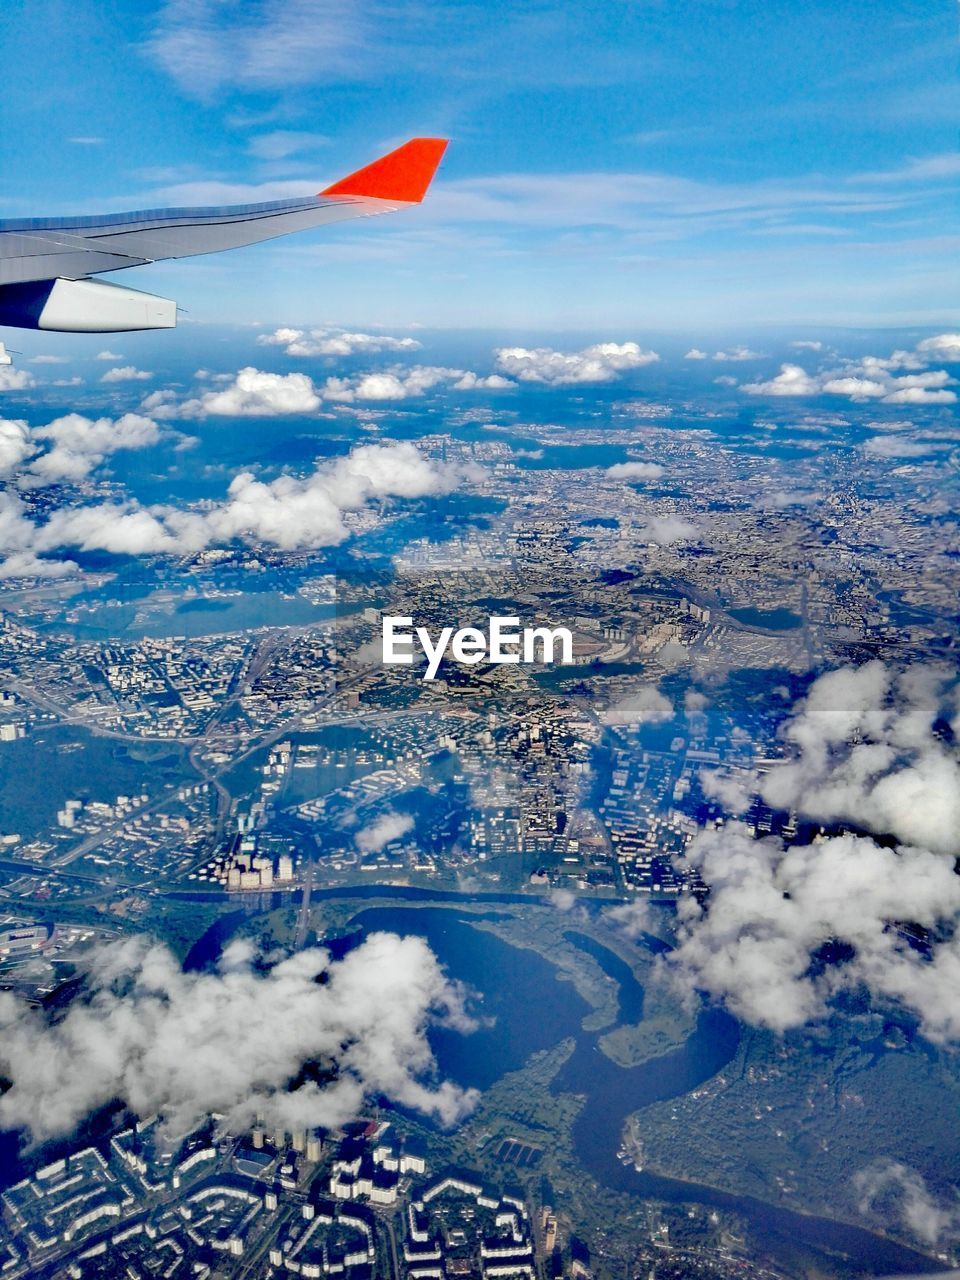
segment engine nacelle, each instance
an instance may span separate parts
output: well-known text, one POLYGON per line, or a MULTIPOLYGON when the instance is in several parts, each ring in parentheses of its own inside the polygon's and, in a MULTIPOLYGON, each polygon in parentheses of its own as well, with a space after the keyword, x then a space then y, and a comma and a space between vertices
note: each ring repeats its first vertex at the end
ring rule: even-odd
POLYGON ((10 285, 0 288, 0 326, 6 326, 64 332, 103 333, 172 328, 176 326, 176 305, 174 301, 97 279, 58 279, 10 285))

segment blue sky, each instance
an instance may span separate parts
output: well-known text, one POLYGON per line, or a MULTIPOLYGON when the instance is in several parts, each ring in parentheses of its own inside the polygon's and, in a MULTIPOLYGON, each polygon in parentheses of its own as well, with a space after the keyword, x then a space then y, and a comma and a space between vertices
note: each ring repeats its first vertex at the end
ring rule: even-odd
POLYGON ((631 337, 631 329, 697 331, 774 323, 943 326, 957 322, 958 87, 955 6, 934 0, 863 5, 862 0, 670 3, 650 0, 525 0, 510 5, 430 0, 6 0, 0 58, 4 87, 0 214, 7 216, 257 199, 312 191, 414 133, 450 135, 452 144, 430 202, 417 211, 217 257, 125 273, 127 283, 175 297, 195 320, 224 322, 376 324, 574 330, 631 337))

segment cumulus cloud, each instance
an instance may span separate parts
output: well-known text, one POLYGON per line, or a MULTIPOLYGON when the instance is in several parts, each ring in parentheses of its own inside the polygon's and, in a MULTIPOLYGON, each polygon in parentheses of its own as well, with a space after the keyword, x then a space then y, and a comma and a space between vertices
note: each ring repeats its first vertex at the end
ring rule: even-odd
POLYGON ((131 365, 111 368, 99 379, 103 383, 117 383, 133 381, 145 381, 150 379, 154 376, 152 372, 141 370, 131 365))
POLYGON ((61 578, 77 571, 78 567, 75 562, 67 560, 54 560, 39 557, 31 551, 15 552, 0 559, 0 579, 37 578, 61 578))
POLYGON ((945 333, 924 339, 917 344, 917 351, 932 361, 942 360, 948 363, 960 363, 960 333, 945 333))
POLYGON ((863 447, 864 451, 871 456, 880 458, 899 459, 913 458, 929 455, 935 446, 917 441, 913 441, 894 436, 874 436, 865 441, 863 447))
POLYGON ((796 340, 790 344, 793 349, 798 350, 807 350, 817 352, 823 350, 823 342, 816 340, 796 340))
POLYGON ((553 907, 563 913, 568 914, 574 912, 578 907, 578 898, 573 892, 567 889, 560 888, 556 888, 550 891, 549 898, 550 902, 553 907))
POLYGON ((650 903, 642 899, 635 899, 603 910, 601 914, 603 919, 616 931, 622 934, 632 942, 646 934, 656 934, 657 930, 653 909, 650 903))
POLYGON ((825 393, 845 395, 856 401, 881 399, 886 403, 929 404, 954 403, 957 395, 945 387, 953 381, 944 370, 915 373, 892 377, 886 369, 862 360, 854 373, 826 378, 821 385, 825 393))
MULTIPOLYGON (((915 351, 896 350, 886 357, 868 355, 844 363, 839 367, 812 375, 795 363, 781 364, 780 373, 770 380, 744 384, 743 390, 752 395, 783 396, 807 396, 825 394, 845 396, 856 402, 873 400, 893 404, 932 405, 956 403, 957 395, 948 387, 955 382, 945 370, 922 371, 938 348, 932 346, 925 348, 922 342, 915 351)), ((951 335, 943 335, 943 349, 949 350, 951 335)), ((795 347, 805 346, 813 350, 813 345, 794 343, 795 347)))
POLYGON ((639 531, 638 536, 647 542, 662 546, 695 540, 700 535, 696 525, 680 516, 672 515, 652 516, 639 531))
POLYGON ((701 716, 710 704, 710 698, 699 690, 690 688, 685 691, 684 698, 684 712, 690 718, 701 716))
POLYGON ((0 419, 0 476, 8 476, 19 470, 23 464, 37 449, 33 441, 30 429, 25 421, 0 419))
POLYGON ((784 362, 780 367, 780 371, 772 380, 743 384, 743 390, 752 395, 762 395, 780 397, 817 395, 820 389, 817 379, 808 374, 801 366, 784 362))
POLYGON ((713 361, 726 362, 738 362, 759 359, 763 357, 763 353, 757 352, 743 345, 739 345, 728 349, 716 351, 712 357, 713 361))
POLYGON ((497 374, 493 374, 485 376, 478 375, 471 371, 466 371, 454 384, 454 390, 502 390, 511 389, 516 386, 516 382, 497 374))
POLYGON ((711 360, 719 362, 736 362, 762 358, 762 353, 758 353, 743 345, 738 345, 733 347, 716 351, 712 356, 707 352, 698 348, 694 347, 687 351, 684 358, 688 360, 711 360))
POLYGON ((819 677, 783 729, 784 738, 796 752, 794 759, 770 771, 759 785, 764 801, 781 809, 793 808, 819 821, 845 820, 877 834, 887 835, 946 854, 960 853, 960 761, 953 746, 944 741, 937 728, 953 711, 955 692, 952 676, 941 667, 919 665, 899 671, 875 660, 860 667, 844 667, 819 677))
POLYGON ((262 334, 257 337, 257 344, 282 347, 286 355, 298 357, 321 356, 334 356, 343 357, 361 354, 389 351, 410 351, 419 349, 422 344, 413 338, 318 328, 307 331, 295 328, 282 327, 269 334, 262 334))
POLYGON ((286 551, 335 545, 349 536, 343 513, 361 509, 368 501, 388 497, 414 498, 449 492, 465 479, 465 471, 456 465, 432 462, 410 442, 359 445, 344 457, 320 465, 304 479, 285 474, 267 483, 249 472, 239 473, 231 483, 224 501, 198 513, 165 506, 142 508, 130 502, 63 508, 53 513, 43 524, 33 521, 21 497, 9 492, 0 495, 0 555, 10 557, 18 553, 47 554, 69 546, 118 554, 188 554, 245 538, 286 551))
POLYGON ((75 482, 84 478, 110 454, 124 450, 134 450, 149 447, 160 439, 161 431, 157 423, 149 417, 128 413, 115 420, 109 418, 91 419, 79 414, 71 413, 33 430, 31 434, 34 441, 50 442, 51 447, 32 461, 27 469, 27 482, 35 484, 75 482))
POLYGON ((24 390, 37 385, 33 376, 29 371, 14 368, 11 364, 0 363, 0 392, 24 390))
POLYGON ((610 705, 602 715, 603 722, 610 725, 656 724, 673 719, 674 707, 668 698, 652 685, 648 685, 636 692, 610 705))
POLYGON ((365 854, 380 852, 386 845, 413 830, 415 822, 410 815, 389 812, 380 816, 357 833, 355 840, 358 849, 365 854))
POLYGON ((664 473, 664 469, 660 464, 636 461, 628 461, 623 463, 615 464, 606 469, 605 475, 611 479, 646 481, 660 479, 664 473))
POLYGON ((111 352, 108 348, 99 352, 95 358, 101 361, 114 361, 123 359, 123 355, 120 353, 111 352))
POLYGON ((826 392, 833 394, 846 395, 853 399, 864 399, 882 397, 885 393, 885 387, 883 383, 874 379, 855 376, 845 376, 829 379, 824 383, 822 389, 826 392))
POLYGON ((956 403, 957 397, 955 392, 947 389, 931 390, 921 386, 912 385, 890 392, 884 399, 884 403, 917 405, 948 404, 956 403))
POLYGON ((782 510, 795 506, 808 506, 813 505, 819 501, 819 496, 815 491, 805 490, 797 490, 778 489, 770 491, 764 491, 757 499, 754 505, 761 509, 782 510))
POLYGON ((171 1132, 186 1132, 211 1113, 219 1113, 229 1129, 244 1128, 261 1116, 269 1123, 288 1128, 337 1125, 359 1112, 366 1096, 381 1094, 452 1124, 470 1109, 475 1095, 436 1077, 436 1065, 425 1032, 435 1022, 470 1031, 463 990, 450 980, 423 939, 377 932, 337 963, 322 948, 302 951, 263 971, 247 943, 231 943, 215 973, 184 973, 169 948, 141 937, 113 944, 96 956, 86 990, 56 1024, 7 993, 0 994, 0 1071, 12 1084, 0 1100, 0 1127, 28 1129, 37 1142, 73 1131, 88 1113, 117 1097, 139 1115, 161 1114, 171 1132), (331 1067, 330 1083, 307 1082, 291 1089, 302 1067, 312 1061, 331 1067))
POLYGON ((746 812, 758 787, 758 777, 752 770, 732 768, 721 769, 701 769, 699 776, 701 788, 706 798, 716 800, 728 814, 740 815, 746 812))
POLYGON ((777 838, 755 840, 747 828, 737 823, 699 834, 685 855, 711 889, 705 905, 690 896, 678 905, 678 945, 666 964, 681 989, 705 991, 725 1000, 734 1013, 752 1023, 783 1031, 826 1015, 831 999, 842 991, 866 989, 878 1000, 898 1003, 914 1013, 927 1037, 941 1042, 960 1039, 960 942, 955 931, 960 905, 960 880, 951 861, 919 847, 884 848, 867 838, 849 835, 784 849, 777 838), (904 920, 937 931, 928 956, 923 956, 890 924, 904 920), (812 962, 827 943, 842 943, 844 958, 821 966, 812 962))
POLYGON ((887 1158, 877 1160, 854 1175, 853 1182, 860 1213, 881 1217, 886 1221, 899 1221, 916 1239, 929 1246, 943 1246, 956 1241, 960 1232, 960 1204, 955 1193, 950 1201, 941 1201, 930 1192, 923 1177, 916 1171, 899 1162, 887 1158))
POLYGON ((408 368, 399 368, 389 371, 367 373, 354 378, 329 377, 323 388, 323 396, 329 400, 348 403, 399 400, 420 396, 442 383, 459 380, 465 376, 464 371, 442 367, 416 365, 408 368))
POLYGON ((643 349, 635 342, 595 344, 575 353, 565 353, 549 348, 532 349, 520 347, 496 349, 495 355, 498 367, 508 374, 524 382, 532 382, 550 385, 570 385, 584 383, 599 383, 612 381, 623 371, 644 366, 659 360, 658 353, 643 349))
POLYGON ((955 743, 960 721, 955 673, 932 665, 895 669, 878 661, 821 675, 784 725, 783 736, 793 749, 794 758, 763 776, 748 769, 704 774, 704 794, 720 800, 729 811, 742 813, 755 793, 776 809, 793 809, 817 821, 849 823, 898 844, 888 848, 863 835, 843 835, 785 848, 777 838, 758 840, 740 823, 700 833, 686 855, 710 889, 708 902, 684 901, 680 907, 679 945, 671 966, 681 986, 712 992, 747 1020, 782 1031, 823 1015, 837 992, 864 988, 880 1001, 899 1004, 914 1014, 928 1038, 953 1042, 960 1039, 960 881, 953 862, 960 848, 960 762, 955 743), (928 931, 925 949, 915 948, 896 922, 912 923, 928 931), (837 942, 831 963, 821 963, 824 946, 837 942))
POLYGON ((189 418, 209 416, 250 416, 265 417, 313 413, 319 408, 321 401, 311 378, 301 373, 279 374, 261 371, 252 366, 241 368, 231 381, 220 389, 205 391, 197 398, 188 400, 178 407, 164 392, 158 394, 165 399, 152 400, 148 397, 142 406, 162 416, 189 418))
MULTIPOLYGON (((372 371, 352 376, 328 376, 321 386, 305 373, 278 374, 247 366, 233 375, 215 375, 204 369, 196 371, 197 380, 220 384, 215 388, 202 389, 198 396, 181 401, 171 389, 156 390, 143 398, 140 408, 160 419, 192 419, 210 416, 258 416, 265 417, 315 413, 323 402, 352 404, 394 401, 418 397, 438 386, 450 385, 459 390, 501 390, 513 387, 514 383, 498 374, 483 376, 464 369, 421 365, 397 366, 384 370, 372 371)), ((281 329, 265 337, 265 341, 283 340, 301 331, 281 329)), ((375 338, 375 342, 391 342, 395 340, 375 338)), ((343 335, 349 339, 364 335, 343 335)))

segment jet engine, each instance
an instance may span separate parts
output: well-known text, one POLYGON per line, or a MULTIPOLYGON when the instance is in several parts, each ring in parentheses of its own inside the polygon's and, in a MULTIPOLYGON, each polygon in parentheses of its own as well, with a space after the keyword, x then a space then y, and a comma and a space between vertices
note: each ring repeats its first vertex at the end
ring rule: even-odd
POLYGON ((51 280, 27 282, 0 287, 0 326, 6 326, 75 333, 104 333, 173 328, 176 324, 176 305, 174 301, 101 280, 88 278, 75 280, 59 278, 51 280))

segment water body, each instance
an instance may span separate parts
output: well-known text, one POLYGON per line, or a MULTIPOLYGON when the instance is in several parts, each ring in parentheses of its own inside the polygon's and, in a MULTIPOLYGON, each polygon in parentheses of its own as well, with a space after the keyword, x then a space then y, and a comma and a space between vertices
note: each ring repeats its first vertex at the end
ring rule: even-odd
MULTIPOLYGON (((631 1069, 621 1068, 598 1050, 597 1035, 579 1029, 587 1005, 568 984, 556 982, 556 972, 542 956, 514 947, 443 909, 382 907, 362 911, 351 922, 365 930, 380 929, 425 937, 448 971, 484 993, 484 1011, 497 1017, 496 1025, 466 1037, 448 1031, 431 1034, 441 1072, 463 1084, 485 1088, 506 1071, 516 1069, 532 1053, 570 1035, 576 1039, 576 1050, 554 1079, 552 1091, 583 1094, 586 1102, 573 1127, 574 1147, 578 1159, 598 1181, 628 1193, 678 1203, 695 1203, 735 1211, 747 1219, 759 1242, 776 1253, 795 1240, 828 1255, 843 1255, 861 1274, 916 1274, 938 1270, 932 1259, 853 1226, 787 1210, 751 1198, 724 1193, 707 1186, 637 1172, 616 1159, 627 1115, 655 1102, 686 1094, 723 1069, 736 1054, 740 1036, 739 1023, 721 1008, 702 1011, 693 1033, 679 1049, 631 1069)), ((601 964, 607 974, 621 981, 621 1013, 642 1016, 643 989, 620 957, 591 938, 571 931, 567 937, 601 964)))
POLYGON ((579 1034, 581 1021, 591 1010, 586 1001, 567 983, 559 983, 555 967, 535 952, 514 947, 491 933, 474 928, 465 917, 443 908, 407 908, 390 906, 362 910, 350 922, 364 933, 383 931, 423 937, 451 974, 482 995, 482 1015, 496 1020, 468 1036, 449 1030, 435 1029, 430 1036, 442 1073, 460 1084, 485 1089, 508 1072, 519 1069, 533 1052, 551 1047, 565 1038, 579 1034))
MULTIPOLYGON (((423 937, 450 973, 482 995, 482 1011, 496 1021, 469 1036, 436 1028, 430 1036, 442 1074, 462 1085, 486 1089, 505 1073, 520 1068, 532 1053, 569 1038, 575 1041, 574 1052, 553 1080, 552 1091, 581 1094, 585 1102, 573 1127, 574 1153, 596 1181, 629 1194, 676 1203, 692 1203, 736 1212, 746 1218, 759 1245, 779 1257, 799 1244, 830 1258, 847 1258, 852 1272, 864 1275, 921 1274, 941 1269, 930 1258, 854 1226, 785 1209, 763 1201, 633 1169, 616 1158, 627 1116, 653 1103, 688 1093, 728 1065, 738 1050, 740 1024, 722 1009, 703 1010, 694 1030, 680 1048, 633 1068, 620 1068, 597 1048, 598 1033, 585 1033, 580 1024, 590 1008, 569 983, 557 981, 557 970, 541 955, 514 946, 469 923, 485 917, 436 906, 380 905, 360 910, 351 921, 351 931, 334 949, 339 955, 359 944, 366 933, 381 930, 423 937)), ((636 1023, 643 1017, 643 989, 624 959, 589 936, 571 929, 564 935, 620 984, 619 1021, 636 1023)), ((477 902, 467 895, 394 886, 371 885, 315 891, 313 897, 391 897, 400 902, 477 902)), ((222 947, 251 909, 226 914, 200 938, 186 959, 189 966, 203 969, 216 961, 222 947)), ((531 902, 529 895, 483 895, 491 903, 531 902)))
POLYGON ((802 618, 791 610, 781 607, 763 610, 751 607, 733 608, 728 610, 729 614, 744 625, 766 630, 779 631, 793 630, 802 626, 802 618))
POLYGON ((79 639, 119 639, 164 638, 174 636, 192 638, 269 627, 301 626, 319 622, 332 618, 336 607, 331 604, 316 605, 303 598, 284 598, 272 592, 259 591, 229 596, 194 597, 178 600, 165 592, 133 602, 105 603, 92 612, 82 614, 79 622, 58 621, 52 629, 66 632, 79 639))

